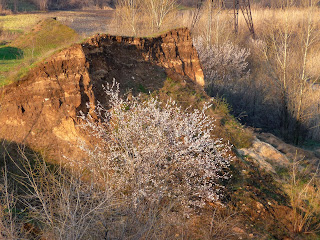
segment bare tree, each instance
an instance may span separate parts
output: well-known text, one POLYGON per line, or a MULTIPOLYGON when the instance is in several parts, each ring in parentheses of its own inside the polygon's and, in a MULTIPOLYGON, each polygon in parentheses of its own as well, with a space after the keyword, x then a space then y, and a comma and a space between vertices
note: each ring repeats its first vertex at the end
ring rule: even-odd
POLYGON ((49 0, 33 0, 34 3, 38 6, 41 11, 45 11, 49 8, 48 7, 49 0))
POLYGON ((286 139, 294 140, 295 145, 299 143, 304 131, 302 128, 307 126, 309 121, 313 119, 315 112, 308 112, 308 101, 315 101, 307 96, 309 96, 308 92, 312 91, 312 85, 317 78, 312 79, 308 73, 307 64, 311 47, 315 42, 316 38, 315 31, 315 26, 312 19, 312 12, 315 5, 313 1, 309 2, 309 12, 308 17, 303 24, 302 33, 298 34, 293 34, 292 26, 289 23, 289 13, 288 8, 293 5, 291 1, 287 1, 285 10, 285 21, 284 26, 278 25, 273 27, 266 38, 267 43, 264 49, 265 58, 270 77, 279 90, 281 111, 281 126, 282 136, 286 139))
POLYGON ((294 133, 295 133, 294 140, 297 145, 300 139, 301 131, 301 127, 305 120, 311 119, 314 113, 310 113, 306 112, 306 107, 307 94, 312 88, 313 83, 317 80, 317 78, 313 80, 308 76, 307 65, 310 50, 316 39, 315 32, 315 25, 312 18, 315 5, 315 1, 311 0, 306 3, 309 4, 309 12, 307 20, 304 34, 301 36, 303 37, 302 42, 302 63, 298 75, 296 79, 297 90, 293 92, 297 93, 295 97, 295 121, 296 119, 294 133))
POLYGON ((163 24, 165 19, 170 13, 174 11, 176 6, 177 2, 176 0, 145 0, 146 5, 148 8, 152 17, 152 23, 156 30, 160 30, 160 29, 163 24))
POLYGON ((133 35, 137 35, 137 32, 139 16, 141 9, 141 1, 139 0, 118 0, 116 6, 116 19, 118 22, 118 26, 122 28, 126 26, 129 26, 133 35))
POLYGON ((289 118, 288 114, 289 108, 288 70, 289 47, 291 34, 291 30, 289 27, 289 19, 288 12, 286 12, 285 18, 285 22, 284 31, 279 25, 272 29, 269 38, 269 45, 266 45, 264 50, 265 58, 268 64, 267 66, 270 73, 271 79, 273 80, 280 92, 281 110, 281 126, 282 136, 287 139, 288 138, 289 118))

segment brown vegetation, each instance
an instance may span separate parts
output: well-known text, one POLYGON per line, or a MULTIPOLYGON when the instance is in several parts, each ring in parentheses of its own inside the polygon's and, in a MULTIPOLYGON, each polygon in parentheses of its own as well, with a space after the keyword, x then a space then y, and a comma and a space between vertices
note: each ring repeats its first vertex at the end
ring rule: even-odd
MULTIPOLYGON (((116 80, 121 83, 120 93, 128 97, 123 112, 129 111, 131 98, 142 92, 142 99, 147 98, 149 93, 165 102, 171 98, 188 111, 201 106, 204 101, 211 100, 213 105, 207 113, 216 119, 214 134, 233 144, 237 148, 250 147, 253 138, 252 133, 239 124, 235 118, 229 115, 230 109, 238 119, 249 125, 274 133, 288 141, 301 145, 305 139, 319 139, 319 69, 319 10, 314 5, 297 9, 304 1, 254 1, 253 18, 257 38, 252 39, 241 17, 239 35, 233 33, 232 18, 227 11, 215 7, 211 13, 203 9, 201 18, 192 33, 198 47, 204 75, 190 35, 186 28, 171 31, 154 38, 143 38, 97 35, 82 43, 61 51, 37 66, 23 79, 1 90, 0 137, 20 143, 26 143, 43 153, 54 153, 46 159, 76 156, 76 163, 97 164, 103 154, 99 153, 88 159, 78 148, 79 138, 97 147, 96 140, 78 128, 80 110, 96 119, 96 102, 107 103, 100 85, 116 80), (200 86, 204 84, 211 99, 200 86), (277 9, 260 8, 256 6, 270 6, 277 9)), ((30 186, 27 205, 36 224, 25 225, 17 220, 21 215, 13 210, 17 204, 13 196, 14 190, 10 186, 5 165, 1 192, 0 227, 7 230, 1 235, 16 238, 15 229, 26 229, 22 234, 67 239, 97 237, 155 239, 303 239, 307 237, 314 239, 319 238, 319 194, 318 157, 313 153, 287 144, 270 134, 262 134, 255 139, 251 149, 244 149, 231 165, 233 179, 221 182, 225 187, 225 197, 219 202, 208 202, 204 210, 189 218, 179 214, 173 202, 162 202, 156 205, 147 205, 142 200, 136 209, 122 198, 115 198, 104 185, 97 187, 99 180, 90 174, 95 171, 101 173, 101 169, 85 167, 82 172, 64 169, 60 165, 53 167, 40 160, 34 165, 22 150, 16 157, 24 160, 22 176, 30 186), (96 230, 95 235, 83 230, 88 226, 96 230), (61 199, 59 203, 53 200, 56 195, 61 199), (89 220, 84 211, 92 213, 89 220), (69 212, 64 210, 65 205, 70 206, 69 212), (91 193, 94 198, 88 198, 87 192, 91 193), (77 212, 81 206, 83 212, 77 212)), ((160 31, 180 25, 191 26, 192 9, 178 11, 176 1, 124 0, 118 2, 112 27, 123 35, 152 35, 160 31), (157 6, 160 2, 166 7, 162 13, 157 6)), ((52 6, 62 7, 62 1, 50 1, 42 9, 52 6)), ((84 1, 85 5, 103 6, 104 1, 84 1)), ((143 195, 137 183, 138 188, 124 190, 125 194, 136 191, 143 195)), ((129 160, 138 154, 125 151, 129 160)), ((150 151, 147 144, 142 146, 142 151, 150 151)), ((114 169, 103 173, 117 175, 114 169)), ((115 180, 107 182, 115 185, 120 181, 115 180)), ((189 0, 179 3, 193 5, 189 0)), ((8 158, 9 152, 5 150, 3 155, 8 158)))
MULTIPOLYGON (((248 64, 243 73, 250 72, 250 76, 246 75, 239 80, 239 76, 227 81, 220 82, 218 78, 210 90, 216 94, 223 95, 232 106, 234 114, 238 116, 247 115, 242 120, 247 124, 280 134, 283 138, 296 144, 301 143, 307 138, 318 139, 319 124, 316 123, 319 115, 318 104, 319 94, 317 83, 320 73, 316 67, 319 45, 319 11, 314 5, 308 8, 300 9, 296 8, 272 9, 253 9, 253 16, 256 35, 256 39, 250 39, 244 19, 240 17, 240 32, 236 37, 233 33, 232 18, 224 11, 215 11, 211 17, 205 11, 193 33, 201 38, 204 45, 208 44, 219 50, 219 59, 225 59, 224 54, 234 55, 235 60, 242 50, 251 53, 247 59, 242 59, 248 64), (212 25, 210 29, 206 28, 209 18, 212 18, 212 25), (221 92, 221 87, 226 89, 221 92)), ((222 62, 216 64, 213 70, 219 73, 220 79, 224 79, 221 73, 227 76, 235 76, 234 72, 237 67, 229 63, 222 62)), ((208 85, 213 80, 207 79, 208 85)))

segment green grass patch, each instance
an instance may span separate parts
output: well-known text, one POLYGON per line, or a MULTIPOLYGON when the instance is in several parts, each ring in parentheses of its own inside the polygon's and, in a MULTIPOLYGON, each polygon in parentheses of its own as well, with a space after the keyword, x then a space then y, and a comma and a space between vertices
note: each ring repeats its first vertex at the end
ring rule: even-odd
POLYGON ((23 62, 23 59, 19 59, 15 60, 0 60, 0 73, 2 73, 2 74, 6 72, 8 72, 14 68, 15 67, 19 65, 23 62))
POLYGON ((2 46, 4 47, 0 47, 0 59, 3 60, 12 60, 19 59, 23 58, 23 51, 21 49, 13 47, 7 46, 2 46))
POLYGON ((47 19, 42 21, 33 27, 31 31, 15 40, 15 41, 12 45, 23 49, 32 51, 35 56, 37 52, 41 52, 53 49, 57 47, 67 43, 72 42, 78 39, 77 33, 72 29, 66 26, 55 20, 51 19, 47 19))
POLYGON ((0 85, 5 85, 17 80, 27 74, 28 71, 40 61, 57 51, 77 41, 79 38, 78 34, 72 29, 53 19, 46 19, 39 22, 35 25, 32 28, 28 33, 21 35, 11 43, 0 47, 0 85))
POLYGON ((180 4, 177 8, 179 11, 191 10, 195 10, 195 8, 193 7, 188 6, 180 4))
POLYGON ((139 92, 145 93, 149 93, 148 92, 145 87, 141 84, 139 84, 138 88, 139 92))

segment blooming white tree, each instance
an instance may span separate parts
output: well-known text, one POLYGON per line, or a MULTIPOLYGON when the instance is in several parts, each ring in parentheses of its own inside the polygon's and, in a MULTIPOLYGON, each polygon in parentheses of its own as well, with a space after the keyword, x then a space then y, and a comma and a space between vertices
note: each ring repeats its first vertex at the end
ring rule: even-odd
POLYGON ((228 154, 231 146, 223 144, 221 139, 214 139, 211 132, 214 127, 214 120, 204 113, 210 107, 207 103, 202 110, 187 111, 183 110, 173 101, 162 103, 156 98, 151 97, 145 100, 140 97, 134 97, 129 100, 122 99, 119 95, 119 85, 115 83, 111 86, 107 85, 105 89, 110 105, 106 108, 98 102, 96 112, 97 117, 82 114, 83 123, 82 127, 88 130, 100 140, 94 151, 84 148, 92 157, 82 163, 82 167, 105 177, 104 180, 128 197, 134 206, 142 202, 146 202, 157 205, 168 201, 176 203, 185 210, 191 210, 190 206, 202 207, 207 202, 213 202, 218 200, 222 193, 221 181, 229 178, 228 169, 230 158, 228 154))
POLYGON ((247 59, 251 52, 247 49, 239 47, 229 42, 224 43, 220 45, 212 45, 208 46, 206 43, 207 41, 201 37, 197 37, 199 38, 194 39, 194 44, 198 52, 201 63, 203 67, 204 72, 206 81, 206 87, 209 94, 213 94, 220 91, 224 92, 225 88, 229 91, 240 91, 240 86, 241 80, 246 80, 249 76, 248 64, 247 59))

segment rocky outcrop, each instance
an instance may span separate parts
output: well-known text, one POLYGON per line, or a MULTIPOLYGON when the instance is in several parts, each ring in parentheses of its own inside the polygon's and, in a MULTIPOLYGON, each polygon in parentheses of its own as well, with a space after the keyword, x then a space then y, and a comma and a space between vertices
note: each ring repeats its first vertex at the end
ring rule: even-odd
POLYGON ((261 133, 256 136, 260 139, 260 140, 270 144, 271 145, 286 156, 289 159, 297 161, 305 160, 307 159, 309 163, 313 163, 316 167, 317 166, 320 160, 318 155, 317 157, 317 151, 312 151, 297 147, 293 145, 289 144, 286 143, 279 138, 270 133, 261 133))
POLYGON ((98 35, 90 40, 85 44, 83 44, 85 54, 89 57, 90 61, 95 60, 91 67, 95 70, 99 69, 104 69, 108 62, 117 59, 116 63, 125 64, 125 66, 129 67, 133 65, 139 67, 138 63, 146 61, 154 65, 167 69, 173 69, 175 72, 188 77, 202 86, 204 85, 204 76, 200 64, 196 50, 192 45, 192 39, 189 31, 186 27, 180 29, 174 30, 155 38, 145 38, 119 37, 107 35, 98 35), (99 63, 95 64, 98 59, 99 63))
POLYGON ((271 145, 256 138, 253 141, 252 146, 249 148, 238 149, 238 153, 243 156, 251 157, 253 161, 257 163, 258 167, 259 166, 268 172, 276 173, 275 167, 284 167, 288 168, 290 166, 290 162, 284 154, 279 151, 271 145))
POLYGON ((252 146, 249 148, 237 149, 238 153, 242 156, 249 157, 260 167, 268 172, 276 173, 276 169, 284 168, 289 169, 292 167, 292 162, 300 162, 304 160, 308 162, 309 171, 313 172, 317 172, 318 167, 320 160, 317 151, 311 151, 300 148, 286 143, 279 138, 270 133, 258 133, 253 141, 252 146))
POLYGON ((155 38, 143 38, 121 37, 106 35, 97 35, 82 44, 77 44, 56 54, 35 68, 24 78, 0 90, 0 138, 15 142, 28 144, 37 149, 60 150, 52 152, 70 156, 74 150, 70 145, 74 145, 82 136, 77 127, 79 111, 92 111, 97 100, 103 102, 105 98, 101 85, 115 80, 120 83, 122 91, 130 90, 135 91, 151 91, 161 88, 167 76, 188 78, 203 86, 203 76, 196 50, 192 47, 192 41, 189 31, 185 28, 174 30, 155 38), (90 110, 85 106, 89 101, 91 105, 90 110))

